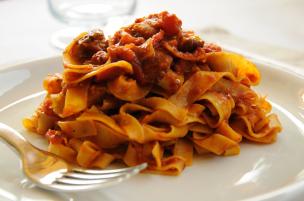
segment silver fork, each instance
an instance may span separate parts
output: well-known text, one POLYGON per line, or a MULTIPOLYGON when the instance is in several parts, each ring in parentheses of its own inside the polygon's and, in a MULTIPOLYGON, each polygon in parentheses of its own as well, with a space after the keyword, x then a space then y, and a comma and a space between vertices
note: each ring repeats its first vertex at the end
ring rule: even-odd
POLYGON ((66 162, 53 154, 47 152, 39 149, 30 144, 22 135, 15 130, 0 122, 0 139, 2 139, 14 148, 19 154, 22 160, 23 172, 29 179, 40 187, 45 189, 59 191, 73 191, 90 190, 100 188, 119 183, 135 175, 147 167, 146 162, 137 166, 127 168, 107 170, 97 170, 77 168, 66 162))

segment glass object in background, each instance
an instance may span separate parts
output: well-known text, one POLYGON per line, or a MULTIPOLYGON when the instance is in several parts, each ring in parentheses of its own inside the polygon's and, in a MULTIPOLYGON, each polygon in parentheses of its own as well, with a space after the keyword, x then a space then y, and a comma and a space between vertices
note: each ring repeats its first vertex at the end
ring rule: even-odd
POLYGON ((110 19, 116 19, 112 22, 118 22, 125 21, 126 17, 133 14, 136 6, 136 0, 48 0, 48 6, 53 16, 60 21, 70 26, 66 28, 58 31, 53 34, 51 38, 51 43, 56 47, 62 49, 75 37, 81 32, 86 31, 94 27, 105 27, 110 19), (118 21, 117 17, 122 18, 118 21))

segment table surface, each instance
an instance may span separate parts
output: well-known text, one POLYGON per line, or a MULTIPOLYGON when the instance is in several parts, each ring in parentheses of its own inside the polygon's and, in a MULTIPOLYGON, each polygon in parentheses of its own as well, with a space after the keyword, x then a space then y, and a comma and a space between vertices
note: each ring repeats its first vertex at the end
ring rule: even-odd
MULTIPOLYGON (((304 15, 304 0, 215 0, 211 1, 203 0, 179 0, 169 1, 155 0, 151 1, 145 0, 138 0, 138 5, 135 14, 136 17, 144 16, 150 13, 167 10, 178 15, 183 21, 184 27, 194 29, 206 40, 215 42, 244 51, 292 65, 296 71, 304 74, 304 27, 303 23, 304 15)), ((50 44, 50 38, 52 33, 65 27, 67 25, 62 24, 52 17, 48 10, 46 0, 0 0, 0 70, 8 67, 13 64, 45 57, 48 57, 61 54, 60 50, 53 48, 50 44)))
MULTIPOLYGON (((304 68, 304 27, 301 21, 304 17, 304 0, 257 0, 253 1, 245 0, 216 0, 212 1, 202 0, 190 0, 186 3, 182 0, 169 1, 153 0, 155 1, 138 0, 138 5, 134 16, 144 16, 150 13, 167 10, 178 15, 183 21, 184 27, 198 30, 204 39, 210 40, 236 47, 273 59, 294 65, 298 68, 304 68)), ((46 0, 0 0, 0 69, 18 62, 56 55, 60 55, 61 51, 54 48, 50 45, 50 36, 57 30, 61 29, 67 25, 62 24, 52 17, 48 10, 46 0)))

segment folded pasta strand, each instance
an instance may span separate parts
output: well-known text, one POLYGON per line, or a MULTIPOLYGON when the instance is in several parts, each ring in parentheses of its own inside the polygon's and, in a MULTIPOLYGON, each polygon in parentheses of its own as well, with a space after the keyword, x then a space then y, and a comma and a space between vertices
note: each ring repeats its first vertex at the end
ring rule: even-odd
POLYGON ((174 15, 167 12, 163 12, 138 19, 132 24, 122 28, 111 37, 107 39, 100 30, 82 33, 71 42, 63 53, 63 74, 49 75, 42 84, 47 91, 45 99, 31 118, 26 118, 23 122, 26 128, 41 135, 45 135, 49 142, 49 151, 63 158, 86 168, 105 168, 115 161, 121 161, 130 167, 147 161, 148 167, 145 172, 169 175, 177 175, 193 163, 193 155, 211 153, 222 156, 237 155, 240 151, 240 144, 244 139, 258 143, 273 143, 282 128, 277 116, 271 113, 271 106, 264 97, 258 96, 250 87, 260 83, 260 73, 253 63, 239 55, 222 51, 217 45, 206 43, 192 32, 181 30, 182 22, 174 15))

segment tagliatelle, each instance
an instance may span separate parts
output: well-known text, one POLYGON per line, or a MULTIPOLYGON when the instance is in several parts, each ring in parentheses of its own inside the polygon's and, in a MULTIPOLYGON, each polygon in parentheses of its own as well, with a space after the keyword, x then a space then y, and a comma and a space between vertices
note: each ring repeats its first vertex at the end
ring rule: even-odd
POLYGON ((106 39, 101 31, 97 30, 87 33, 82 33, 72 41, 63 54, 64 69, 62 74, 48 75, 42 84, 47 92, 44 101, 33 116, 24 120, 24 126, 32 131, 45 136, 49 141, 49 151, 60 156, 66 160, 87 168, 105 168, 115 161, 121 161, 130 167, 145 162, 149 163, 146 172, 173 175, 179 175, 186 166, 193 165, 193 155, 211 153, 223 156, 239 154, 241 140, 247 140, 259 143, 273 143, 282 129, 276 114, 270 114, 271 106, 264 97, 258 96, 250 87, 260 82, 260 74, 254 64, 239 55, 221 51, 221 48, 213 44, 207 44, 192 32, 181 30, 181 21, 174 15, 163 12, 137 19, 134 23, 117 31, 113 37, 106 39))

